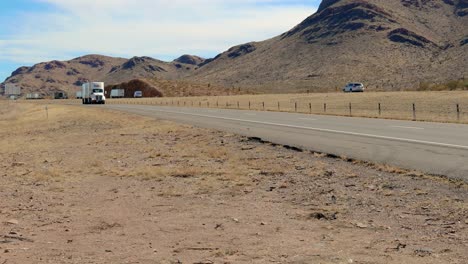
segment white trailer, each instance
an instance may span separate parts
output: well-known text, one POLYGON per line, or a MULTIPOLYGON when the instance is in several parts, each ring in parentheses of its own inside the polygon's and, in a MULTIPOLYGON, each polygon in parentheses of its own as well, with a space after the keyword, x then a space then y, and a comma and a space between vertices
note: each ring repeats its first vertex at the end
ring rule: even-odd
POLYGON ((21 88, 15 85, 15 84, 14 84, 9 83, 5 84, 5 90, 4 95, 8 97, 14 95, 12 96, 17 96, 21 95, 21 88))
POLYGON ((82 100, 83 104, 105 104, 106 98, 104 94, 104 82, 90 82, 88 83, 84 83, 82 86, 82 100))
POLYGON ((113 98, 123 98, 125 95, 125 90, 123 89, 112 89, 111 92, 110 97, 113 98))
POLYGON ((43 99, 45 98, 41 95, 43 94, 37 93, 29 93, 26 95, 26 99, 30 100, 37 99, 43 99))

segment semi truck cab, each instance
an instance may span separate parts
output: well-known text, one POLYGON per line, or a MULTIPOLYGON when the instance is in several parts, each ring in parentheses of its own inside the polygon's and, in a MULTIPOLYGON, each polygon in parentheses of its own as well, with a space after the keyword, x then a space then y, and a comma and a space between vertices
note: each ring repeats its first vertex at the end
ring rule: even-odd
POLYGON ((87 83, 83 84, 82 89, 82 100, 83 104, 105 104, 106 98, 104 94, 104 83, 102 82, 93 82, 91 83, 87 83))

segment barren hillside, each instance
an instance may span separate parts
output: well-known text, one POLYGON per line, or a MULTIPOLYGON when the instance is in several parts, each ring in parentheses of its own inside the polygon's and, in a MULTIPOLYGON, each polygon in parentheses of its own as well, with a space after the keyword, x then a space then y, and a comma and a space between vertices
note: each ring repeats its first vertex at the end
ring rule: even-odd
POLYGON ((289 31, 268 40, 243 44, 231 48, 212 59, 206 60, 196 56, 184 55, 172 62, 165 62, 148 57, 136 57, 127 59, 90 55, 63 62, 55 61, 38 64, 32 67, 20 67, 4 83, 19 83, 25 92, 36 91, 47 93, 56 90, 72 91, 77 89, 84 80, 102 80, 109 84, 116 84, 136 79, 183 80, 188 83, 207 84, 233 88, 243 87, 263 92, 292 92, 308 90, 314 91, 335 90, 351 80, 363 82, 372 90, 402 90, 415 89, 423 82, 435 83, 463 79, 468 75, 468 0, 323 0, 317 12, 289 31))
POLYGON ((376 0, 372 1, 350 0, 327 0, 322 2, 318 11, 291 30, 277 37, 261 42, 248 43, 234 47, 219 55, 201 68, 191 79, 199 81, 215 81, 227 85, 250 86, 269 91, 289 91, 314 87, 318 89, 340 87, 349 81, 363 81, 372 88, 389 90, 414 88, 421 81, 430 81, 435 82, 466 77, 468 66, 466 55, 468 51, 468 0, 456 0, 376 0))
POLYGON ((130 59, 118 58, 96 55, 88 55, 67 61, 55 61, 39 63, 31 67, 22 67, 13 72, 11 76, 5 80, 5 83, 14 83, 20 85, 23 89, 23 93, 34 92, 39 92, 46 95, 59 90, 63 90, 70 93, 79 90, 83 82, 88 80, 93 81, 103 81, 107 84, 117 84, 139 78, 147 78, 178 79, 188 74, 197 66, 191 63, 190 59, 202 62, 202 58, 186 55, 172 62, 165 62, 148 57, 134 57, 130 59))

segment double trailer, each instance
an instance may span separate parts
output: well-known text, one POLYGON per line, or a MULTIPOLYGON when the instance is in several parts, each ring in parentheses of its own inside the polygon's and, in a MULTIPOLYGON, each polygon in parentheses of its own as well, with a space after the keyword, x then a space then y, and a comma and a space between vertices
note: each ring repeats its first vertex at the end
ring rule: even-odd
POLYGON ((88 83, 84 83, 82 86, 82 103, 85 104, 105 104, 106 98, 104 94, 104 82, 90 82, 88 83))

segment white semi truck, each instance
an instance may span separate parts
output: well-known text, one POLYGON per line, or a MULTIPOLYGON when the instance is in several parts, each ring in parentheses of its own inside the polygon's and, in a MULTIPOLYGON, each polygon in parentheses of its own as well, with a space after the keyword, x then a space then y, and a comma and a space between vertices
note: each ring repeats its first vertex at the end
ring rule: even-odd
POLYGON ((111 92, 110 97, 113 98, 123 98, 125 95, 125 90, 123 89, 112 89, 111 92))
POLYGON ((105 104, 106 98, 104 94, 104 83, 102 82, 91 82, 87 83, 82 84, 82 100, 83 104, 105 104))

